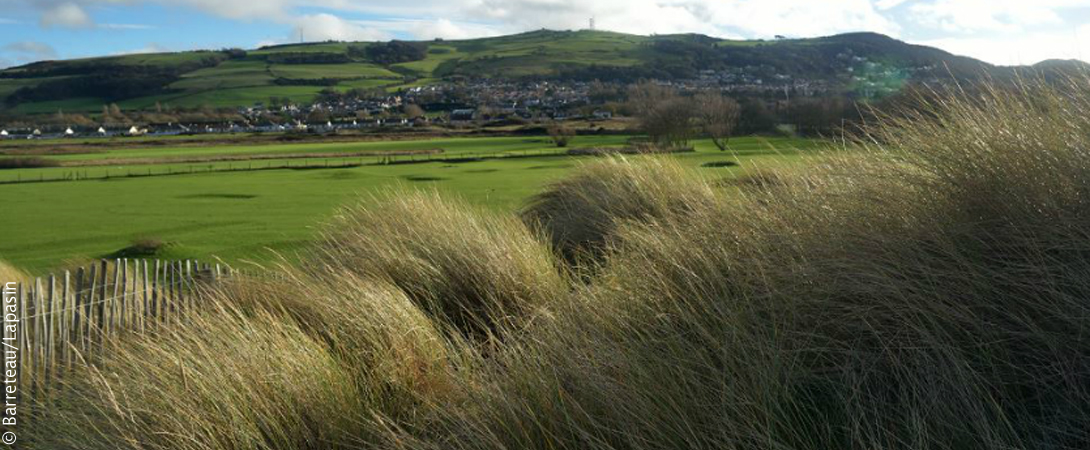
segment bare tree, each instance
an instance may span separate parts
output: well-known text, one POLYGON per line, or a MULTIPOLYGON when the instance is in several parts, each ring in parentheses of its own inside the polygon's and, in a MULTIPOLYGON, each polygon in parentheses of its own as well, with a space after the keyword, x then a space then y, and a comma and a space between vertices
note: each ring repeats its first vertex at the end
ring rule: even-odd
POLYGON ((641 125, 648 134, 651 141, 661 147, 672 148, 686 146, 692 138, 694 133, 694 126, 695 112, 690 99, 676 97, 657 104, 641 117, 641 125))
POLYGON ((576 134, 573 129, 562 123, 554 122, 548 128, 548 133, 554 144, 558 147, 566 147, 571 139, 576 134))
POLYGON ((732 99, 716 92, 705 92, 695 98, 698 119, 702 132, 709 137, 720 151, 726 151, 731 136, 738 124, 741 109, 738 103, 732 99))
POLYGON ((425 112, 423 108, 415 104, 407 104, 403 106, 403 111, 406 116, 410 119, 415 119, 420 118, 425 116, 425 112))
POLYGON ((648 114, 660 104, 678 97, 676 90, 674 88, 660 85, 649 81, 644 81, 630 86, 627 93, 628 101, 628 108, 630 112, 637 117, 642 117, 648 114))
POLYGON ((694 109, 690 100, 680 97, 674 88, 647 82, 642 82, 630 87, 628 92, 629 108, 639 119, 641 127, 648 135, 650 140, 658 146, 670 147, 685 146, 693 136, 694 109))

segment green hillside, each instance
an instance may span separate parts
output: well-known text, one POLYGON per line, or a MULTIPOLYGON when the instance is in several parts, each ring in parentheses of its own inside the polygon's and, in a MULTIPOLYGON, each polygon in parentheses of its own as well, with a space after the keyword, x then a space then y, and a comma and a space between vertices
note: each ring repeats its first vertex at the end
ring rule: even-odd
POLYGON ((329 42, 274 46, 249 51, 233 50, 134 55, 62 61, 46 61, 0 71, 0 109, 9 114, 99 111, 103 104, 116 103, 125 109, 148 108, 158 103, 176 107, 217 107, 246 106, 275 97, 307 102, 324 89, 395 89, 460 79, 528 79, 633 81, 641 78, 692 79, 705 70, 730 71, 756 76, 817 80, 836 86, 850 86, 859 74, 875 73, 894 78, 995 75, 1000 69, 969 58, 959 57, 933 48, 910 45, 882 35, 859 33, 820 38, 767 41, 734 41, 698 35, 642 36, 600 31, 550 31, 544 30, 500 37, 450 41, 370 43, 329 42))

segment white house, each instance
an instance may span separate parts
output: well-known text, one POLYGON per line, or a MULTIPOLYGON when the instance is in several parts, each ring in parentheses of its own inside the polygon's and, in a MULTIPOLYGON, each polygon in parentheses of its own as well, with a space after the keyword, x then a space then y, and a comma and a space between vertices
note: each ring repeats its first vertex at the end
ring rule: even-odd
POLYGON ((75 133, 70 127, 65 130, 65 135, 68 136, 74 136, 75 134, 75 133))
POLYGON ((9 136, 9 133, 5 130, 0 130, 0 137, 5 137, 5 138, 9 136))
POLYGON ((105 136, 107 133, 107 131, 103 128, 105 127, 99 127, 97 131, 99 135, 105 136))

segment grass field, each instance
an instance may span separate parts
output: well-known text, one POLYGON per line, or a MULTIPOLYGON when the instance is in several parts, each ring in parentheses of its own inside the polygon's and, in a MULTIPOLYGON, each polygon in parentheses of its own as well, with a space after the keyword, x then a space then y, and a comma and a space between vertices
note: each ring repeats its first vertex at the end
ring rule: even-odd
MULTIPOLYGON (((77 181, 0 185, 4 216, 0 224, 0 257, 20 267, 37 273, 62 265, 65 261, 106 256, 127 246, 135 239, 154 238, 170 243, 162 257, 172 258, 221 257, 229 261, 271 259, 270 249, 289 252, 311 241, 315 228, 329 218, 337 207, 357 197, 396 186, 433 189, 454 193, 474 203, 498 210, 513 211, 550 181, 556 180, 590 157, 533 156, 458 163, 436 162, 382 166, 368 165, 353 168, 289 169, 77 181)), ((104 165, 78 168, 93 175, 107 171, 119 177, 128 171, 185 171, 190 164, 114 165, 116 158, 178 157, 290 153, 322 153, 407 150, 441 148, 453 156, 522 155, 555 150, 544 137, 511 137, 507 138, 472 138, 413 141, 255 146, 231 146, 156 148, 127 148, 97 153, 51 157, 63 160, 98 160, 104 165)), ((768 165, 796 159, 797 149, 814 147, 811 141, 752 138, 740 138, 733 143, 739 160, 768 165)), ((676 157, 695 168, 709 162, 734 161, 736 157, 715 150, 708 142, 699 141, 696 152, 676 157)), ((67 168, 0 170, 0 179, 48 177, 67 168)), ((623 145, 625 136, 577 137, 572 147, 623 145)), ((734 175, 736 168, 705 168, 726 178, 734 175)), ((201 166, 240 166, 242 162, 205 164, 201 166)), ((278 160, 258 162, 254 165, 277 164, 278 160)), ((329 158, 334 166, 344 159, 329 158)))

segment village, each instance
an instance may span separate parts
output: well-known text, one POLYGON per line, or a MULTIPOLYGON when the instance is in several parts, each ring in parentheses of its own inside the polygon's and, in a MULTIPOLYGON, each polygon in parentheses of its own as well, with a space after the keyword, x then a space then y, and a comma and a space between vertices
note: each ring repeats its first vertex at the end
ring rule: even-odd
MULTIPOLYGON (((25 118, 0 128, 0 139, 46 139, 248 133, 331 133, 343 130, 411 128, 425 126, 466 127, 506 122, 605 120, 624 113, 623 102, 632 83, 589 81, 515 81, 491 79, 469 80, 458 79, 388 92, 381 89, 340 91, 331 88, 323 90, 309 104, 276 97, 244 107, 215 110, 215 114, 196 115, 185 109, 170 110, 170 105, 156 105, 154 115, 143 111, 118 110, 110 115, 108 108, 98 117, 73 114, 41 115, 39 124, 25 118)), ((744 67, 725 71, 702 71, 693 79, 651 82, 675 88, 683 94, 716 89, 729 95, 772 99, 833 95, 834 87, 825 80, 806 80, 775 72, 764 78, 753 73, 769 74, 768 68, 744 67)))

